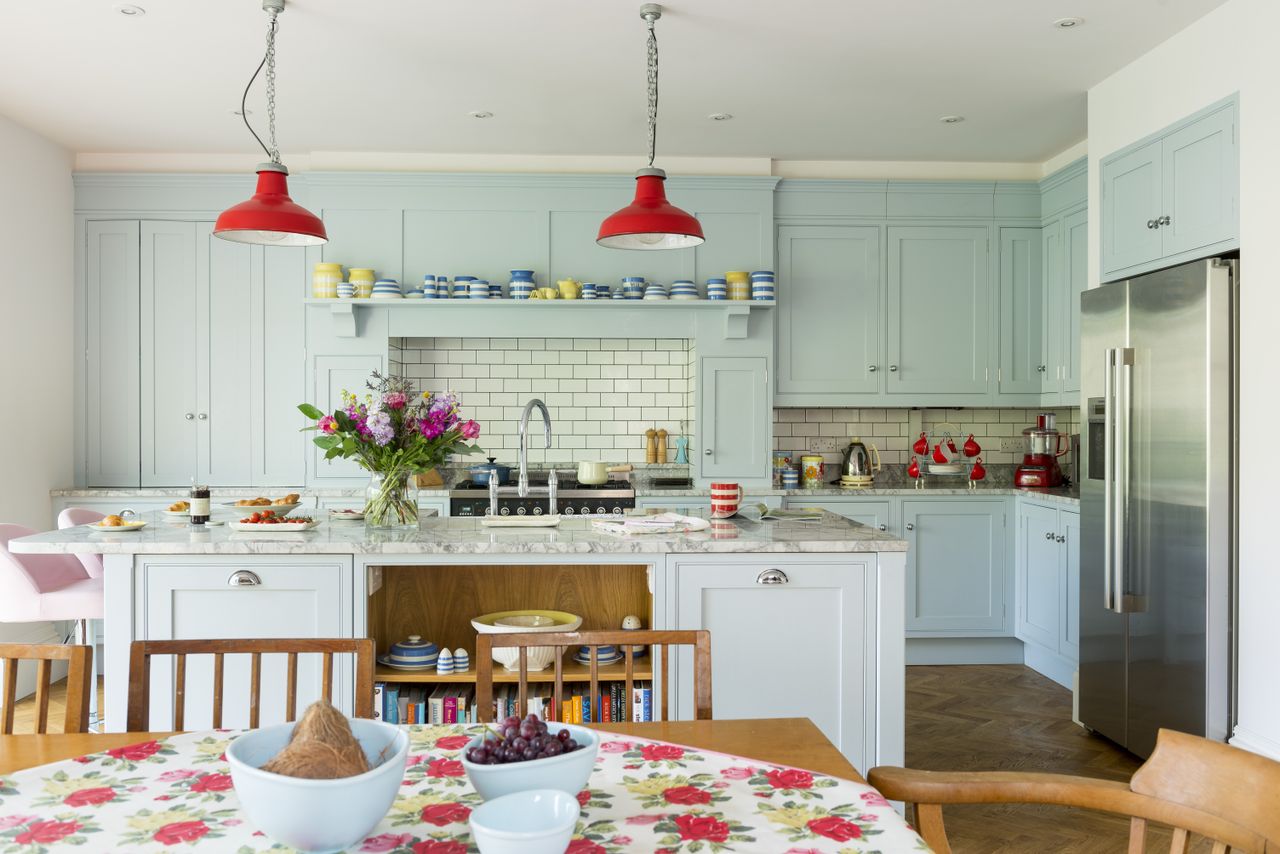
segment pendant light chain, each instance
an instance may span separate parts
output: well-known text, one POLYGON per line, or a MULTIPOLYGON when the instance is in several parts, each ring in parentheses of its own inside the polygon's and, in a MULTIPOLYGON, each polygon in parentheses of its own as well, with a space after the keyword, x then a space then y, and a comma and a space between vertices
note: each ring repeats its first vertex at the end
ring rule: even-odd
POLYGON ((266 39, 267 44, 265 60, 266 64, 266 91, 268 118, 268 133, 270 146, 268 153, 273 163, 280 163, 280 156, 276 136, 275 88, 276 82, 275 57, 275 39, 278 26, 277 12, 270 11, 270 24, 266 39))
POLYGON ((658 48, 654 18, 648 18, 647 65, 648 123, 649 167, 652 168, 655 160, 658 107, 658 48))

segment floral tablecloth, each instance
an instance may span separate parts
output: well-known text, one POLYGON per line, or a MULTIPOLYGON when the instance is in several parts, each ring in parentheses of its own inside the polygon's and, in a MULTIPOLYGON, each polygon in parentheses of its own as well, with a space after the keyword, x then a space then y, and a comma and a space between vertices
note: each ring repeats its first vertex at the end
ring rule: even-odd
MULTIPOLYGON (((602 746, 587 788, 577 795, 583 813, 569 854, 613 854, 617 852, 835 852, 864 854, 929 850, 876 790, 863 784, 678 745, 602 733, 602 746)), ((223 751, 238 731, 216 731, 178 735, 0 776, 0 852, 28 854, 74 848, 82 852, 188 850, 241 853, 284 850, 254 829, 240 811, 223 751)), ((477 850, 470 839, 467 816, 482 801, 469 783, 458 756, 469 739, 466 726, 410 726, 411 747, 403 790, 384 819, 355 851, 403 854, 466 854, 477 850)))

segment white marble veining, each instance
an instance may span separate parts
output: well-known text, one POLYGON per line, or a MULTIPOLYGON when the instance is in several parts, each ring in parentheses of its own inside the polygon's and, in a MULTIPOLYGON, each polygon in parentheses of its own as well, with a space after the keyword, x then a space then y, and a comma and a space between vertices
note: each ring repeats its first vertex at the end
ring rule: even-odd
MULTIPOLYGON (((806 498, 818 499, 928 496, 969 496, 980 497, 1003 496, 1020 496, 1050 503, 1079 506, 1079 492, 1077 488, 1034 490, 1005 486, 978 486, 972 489, 966 486, 938 485, 927 483, 919 488, 898 486, 881 488, 849 489, 831 485, 812 489, 744 488, 745 499, 749 501, 752 497, 787 497, 789 506, 803 506, 802 501, 806 498)), ((708 489, 690 488, 686 489, 644 489, 637 492, 640 497, 653 498, 669 496, 674 499, 695 497, 706 498, 711 495, 708 489)))
POLYGON ((595 529, 587 519, 564 519, 557 528, 529 529, 482 528, 479 519, 449 518, 423 520, 418 530, 410 532, 377 532, 355 523, 323 521, 314 531, 268 537, 234 531, 224 526, 196 530, 185 523, 172 523, 160 514, 143 514, 149 525, 132 533, 104 534, 81 527, 53 531, 11 541, 9 546, 18 553, 53 553, 239 555, 262 554, 500 554, 523 555, 588 554, 787 553, 906 552, 907 542, 828 512, 819 521, 785 521, 756 523, 735 519, 707 531, 688 534, 655 534, 620 537, 595 529))

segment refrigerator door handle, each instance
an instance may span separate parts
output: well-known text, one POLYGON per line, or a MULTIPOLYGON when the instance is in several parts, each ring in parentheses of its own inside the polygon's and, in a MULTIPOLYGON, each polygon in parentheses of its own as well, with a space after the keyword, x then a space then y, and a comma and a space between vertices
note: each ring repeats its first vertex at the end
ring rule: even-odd
POLYGON ((1116 393, 1117 412, 1115 445, 1116 455, 1114 486, 1115 490, 1114 553, 1112 570, 1114 610, 1122 614, 1127 612, 1125 599, 1128 570, 1128 552, 1126 539, 1129 525, 1129 500, 1132 415, 1132 382, 1135 354, 1133 348, 1120 348, 1114 351, 1115 368, 1124 373, 1122 383, 1118 374, 1113 380, 1113 388, 1116 393))
POLYGON ((1114 516, 1114 506, 1113 491, 1115 487, 1115 423, 1114 376, 1116 356, 1116 348, 1107 348, 1104 352, 1103 440, 1104 448, 1103 494, 1104 502, 1103 525, 1103 576, 1104 606, 1108 611, 1117 609, 1113 600, 1114 516))

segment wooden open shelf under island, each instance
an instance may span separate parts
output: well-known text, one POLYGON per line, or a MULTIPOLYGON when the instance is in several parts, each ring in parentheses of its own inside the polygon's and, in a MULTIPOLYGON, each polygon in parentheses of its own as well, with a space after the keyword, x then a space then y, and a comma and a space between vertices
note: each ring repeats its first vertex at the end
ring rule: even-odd
MULTIPOLYGON (((464 672, 439 675, 434 670, 418 671, 406 671, 379 665, 375 672, 375 679, 382 682, 399 683, 475 683, 476 671, 474 667, 464 672)), ((566 659, 563 665, 563 679, 565 683, 590 682, 590 666, 566 659)), ((598 666, 598 681, 621 681, 625 679, 625 663, 618 662, 613 664, 598 666)), ((636 660, 633 670, 633 680, 649 680, 653 678, 652 668, 647 655, 636 660)), ((527 671, 527 681, 531 683, 549 683, 554 681, 555 672, 554 664, 542 671, 527 671)), ((494 665, 493 677, 494 683, 517 683, 518 671, 509 671, 499 665, 494 665)))

